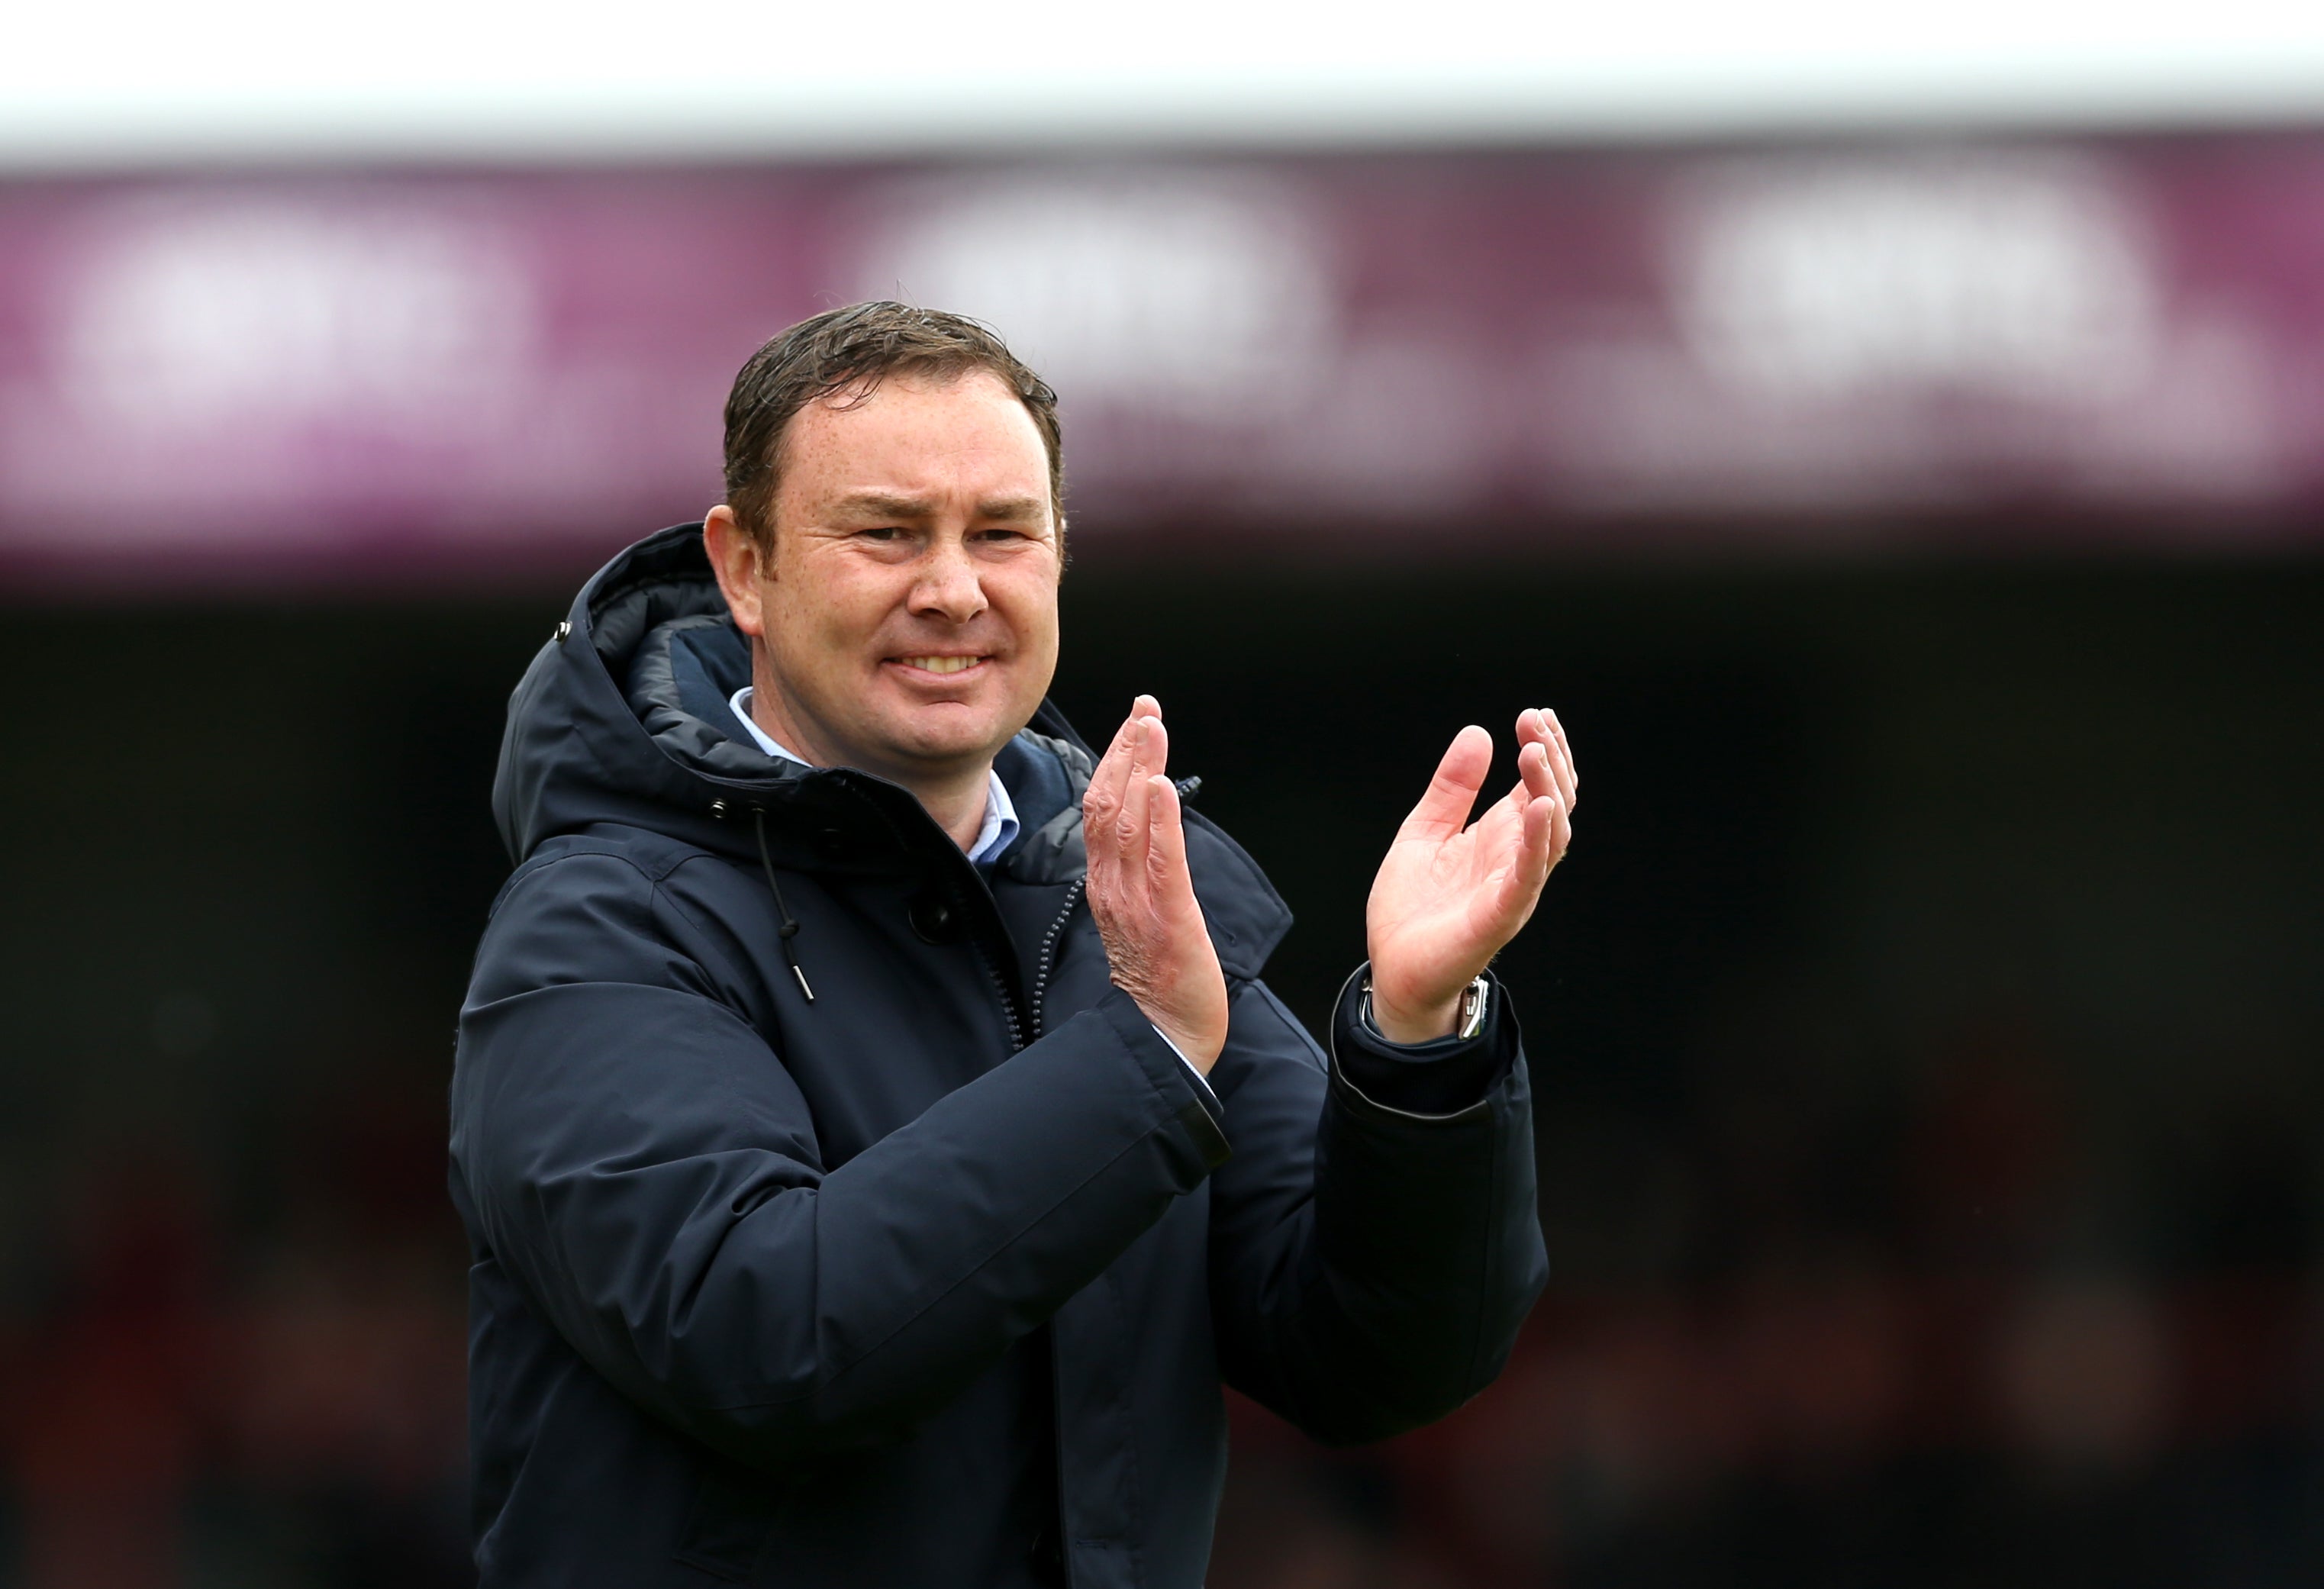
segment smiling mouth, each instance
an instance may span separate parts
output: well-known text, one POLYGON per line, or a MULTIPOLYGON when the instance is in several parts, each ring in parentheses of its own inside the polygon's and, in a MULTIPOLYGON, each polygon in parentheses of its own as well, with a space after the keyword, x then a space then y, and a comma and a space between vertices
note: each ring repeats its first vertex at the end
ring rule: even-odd
POLYGON ((979 655, 965 656, 928 656, 891 658, 899 666, 941 675, 960 673, 978 665, 987 659, 979 655))

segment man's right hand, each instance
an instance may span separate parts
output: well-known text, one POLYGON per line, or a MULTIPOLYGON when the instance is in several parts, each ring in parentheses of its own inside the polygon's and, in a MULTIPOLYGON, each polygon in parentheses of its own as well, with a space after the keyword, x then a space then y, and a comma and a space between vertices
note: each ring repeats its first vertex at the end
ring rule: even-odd
POLYGON ((1094 771, 1084 804, 1089 902, 1110 962, 1112 983, 1130 995, 1148 1019, 1201 1073, 1207 1075, 1227 1037, 1229 1015, 1224 978, 1191 883, 1178 795, 1166 771, 1167 743, 1157 702, 1141 695, 1094 771))

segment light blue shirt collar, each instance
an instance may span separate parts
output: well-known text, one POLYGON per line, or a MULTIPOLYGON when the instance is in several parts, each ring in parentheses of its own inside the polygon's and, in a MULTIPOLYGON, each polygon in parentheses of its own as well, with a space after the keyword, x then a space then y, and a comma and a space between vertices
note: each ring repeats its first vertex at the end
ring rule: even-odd
MULTIPOLYGON (((981 864, 998 857, 1016 838, 1021 827, 1005 785, 995 771, 988 771, 988 800, 976 841, 966 850, 969 862, 981 864)), ((812 764, 771 738, 756 722, 751 712, 753 687, 746 686, 733 694, 729 702, 734 715, 767 755, 803 765, 812 764)))

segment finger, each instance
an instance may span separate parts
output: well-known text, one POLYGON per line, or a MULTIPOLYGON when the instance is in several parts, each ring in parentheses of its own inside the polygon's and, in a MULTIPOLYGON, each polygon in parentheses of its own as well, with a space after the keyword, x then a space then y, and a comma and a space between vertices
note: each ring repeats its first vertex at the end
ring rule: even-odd
POLYGON ((1185 852, 1181 801, 1174 784, 1166 774, 1157 774, 1148 781, 1150 791, 1147 872, 1154 891, 1154 902, 1165 910, 1182 910, 1191 906, 1199 916, 1199 906, 1195 903, 1185 852))
POLYGON ((1399 837, 1444 838, 1456 835, 1464 827, 1491 763, 1492 744, 1489 732, 1472 724, 1460 731, 1446 751, 1430 781, 1429 786, 1399 830, 1399 837))
POLYGON ((1131 715, 1124 719, 1094 768, 1084 801, 1085 822, 1095 822, 1111 815, 1119 807, 1127 779, 1128 763, 1141 716, 1134 707, 1131 715))
POLYGON ((1515 726, 1518 778, 1507 797, 1514 812, 1521 817, 1529 799, 1554 791, 1556 785, 1549 770, 1548 749, 1551 738, 1540 710, 1529 707, 1519 713, 1515 726))
POLYGON ((1134 700, 1131 711, 1113 737, 1093 774, 1084 801, 1085 829, 1093 824, 1102 824, 1118 814, 1132 775, 1132 757, 1145 720, 1158 716, 1158 704, 1152 697, 1142 694, 1134 700))
POLYGON ((1082 800, 1085 845, 1090 864, 1093 869, 1102 864, 1107 846, 1102 836, 1110 827, 1118 799, 1113 791, 1128 753, 1129 724, 1125 722, 1107 745, 1093 771, 1082 800))
POLYGON ((1518 756, 1519 779, 1511 797, 1520 808, 1532 799, 1555 795, 1562 798, 1563 792, 1555 777, 1548 744, 1537 739, 1524 746, 1518 756))
POLYGON ((1497 910, 1512 933, 1532 912, 1557 854, 1557 832, 1562 803, 1553 795, 1530 799, 1524 810, 1519 855, 1503 876, 1497 910))
POLYGON ((1148 716, 1137 719, 1122 796, 1126 808, 1120 815, 1123 840, 1128 841, 1134 836, 1126 806, 1138 799, 1137 788, 1159 770, 1167 754, 1167 732, 1158 719, 1148 716))
POLYGON ((1111 827, 1120 869, 1118 876, 1125 899, 1132 902, 1145 896, 1147 878, 1146 865, 1150 840, 1151 811, 1153 782, 1143 775, 1130 783, 1126 790, 1122 806, 1111 827))
POLYGON ((1538 709, 1551 734, 1554 765, 1560 773, 1560 783, 1564 794, 1564 805, 1568 817, 1578 805, 1579 775, 1570 743, 1555 713, 1545 709, 1538 709))
MULTIPOLYGON (((1118 914, 1135 919, 1150 911, 1151 891, 1146 867, 1151 818, 1149 781, 1167 754, 1167 731, 1157 717, 1140 714, 1128 726, 1129 736, 1120 799, 1107 825, 1107 839, 1114 868, 1109 881, 1113 891, 1112 906, 1118 914)), ((1141 707, 1154 705, 1152 697, 1140 696, 1137 704, 1141 707)))
POLYGON ((1167 729, 1158 716, 1150 715, 1142 720, 1145 731, 1138 744, 1134 767, 1136 776, 1144 778, 1167 771, 1169 741, 1167 729))
MULTIPOLYGON (((1526 745, 1540 744, 1554 785, 1569 811, 1576 799, 1577 785, 1567 750, 1553 713, 1535 707, 1521 713, 1517 721, 1521 764, 1526 745)), ((1536 786, 1531 792, 1537 794, 1547 791, 1536 786)))

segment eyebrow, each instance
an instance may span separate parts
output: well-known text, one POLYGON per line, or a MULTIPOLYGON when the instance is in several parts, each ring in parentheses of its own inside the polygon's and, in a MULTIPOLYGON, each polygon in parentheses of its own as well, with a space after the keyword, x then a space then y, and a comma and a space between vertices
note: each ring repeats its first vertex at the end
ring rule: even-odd
MULTIPOLYGON (((872 491, 850 494, 839 499, 837 505, 840 509, 875 516, 922 521, 934 515, 937 508, 930 499, 872 491)), ((977 504, 976 517, 981 521, 1024 522, 1041 519, 1047 506, 1045 498, 1031 496, 1012 496, 983 500, 977 504)))

